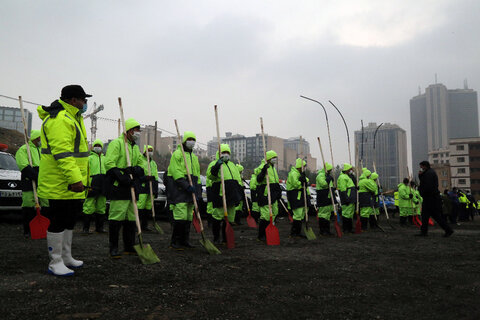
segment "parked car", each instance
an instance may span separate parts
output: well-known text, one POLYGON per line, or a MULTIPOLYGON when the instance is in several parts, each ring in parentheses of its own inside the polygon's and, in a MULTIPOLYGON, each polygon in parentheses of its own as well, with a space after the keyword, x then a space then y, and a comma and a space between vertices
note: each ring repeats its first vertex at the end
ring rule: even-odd
MULTIPOLYGON (((395 204, 394 202, 394 198, 391 196, 384 196, 385 204, 387 208, 388 211, 392 210, 392 211, 396 210, 395 204)), ((379 204, 382 211, 383 211, 383 204, 382 197, 380 197, 379 204)))
POLYGON ((22 197, 21 184, 21 174, 16 163, 14 156, 9 153, 4 152, 0 152, 0 211, 4 211, 21 210, 22 197))
POLYGON ((159 179, 158 182, 158 195, 154 200, 155 210, 156 216, 168 215, 167 201, 165 185, 164 186, 163 178, 165 171, 159 171, 158 174, 159 179))

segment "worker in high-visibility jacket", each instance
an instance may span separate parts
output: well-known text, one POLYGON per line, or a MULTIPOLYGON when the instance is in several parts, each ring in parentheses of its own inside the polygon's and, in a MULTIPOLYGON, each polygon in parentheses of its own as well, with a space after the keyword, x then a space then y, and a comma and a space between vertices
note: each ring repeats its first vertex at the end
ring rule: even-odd
POLYGON ((353 233, 353 215, 354 215, 357 198, 357 191, 354 181, 353 168, 349 163, 344 163, 342 171, 337 181, 337 187, 340 194, 340 198, 342 206, 342 219, 343 223, 342 227, 344 232, 353 233))
MULTIPOLYGON (((333 182, 334 180, 331 173, 333 168, 331 164, 326 162, 325 167, 320 170, 319 171, 316 178, 316 191, 317 195, 316 202, 318 210, 319 223, 320 235, 329 236, 333 234, 330 231, 330 224, 331 212, 333 211, 331 195, 334 195, 334 187, 333 182), (332 193, 329 193, 331 189, 332 193)), ((334 196, 334 203, 336 200, 334 196)))
POLYGON ((415 215, 419 216, 421 215, 421 211, 423 200, 418 190, 416 183, 413 181, 411 181, 410 184, 411 189, 414 196, 413 196, 412 200, 414 205, 414 209, 412 213, 412 216, 416 216, 415 215))
MULTIPOLYGON (((22 213, 24 238, 30 238, 30 231, 29 222, 35 217, 36 211, 32 180, 38 187, 38 177, 40 161, 41 143, 40 139, 41 131, 39 130, 31 130, 30 137, 28 142, 30 150, 32 162, 32 166, 30 166, 26 144, 21 146, 16 153, 15 157, 17 165, 21 173, 22 199, 22 213)), ((47 213, 48 203, 48 199, 39 198, 39 203, 45 216, 47 213)))
POLYGON ((241 225, 241 218, 245 215, 243 215, 244 195, 244 190, 245 188, 242 176, 242 171, 243 173, 244 168, 241 164, 236 164, 237 169, 239 173, 238 184, 239 182, 239 190, 241 196, 242 196, 241 200, 242 199, 236 207, 235 221, 235 225, 241 225))
POLYGON ((167 172, 167 176, 168 192, 167 196, 173 212, 173 227, 170 247, 177 250, 182 250, 183 247, 190 248, 194 247, 189 241, 190 228, 193 217, 194 204, 193 201, 193 195, 200 201, 202 194, 200 175, 200 165, 197 157, 193 151, 196 141, 196 137, 193 132, 187 131, 183 134, 182 143, 189 172, 190 173, 193 185, 190 184, 187 175, 187 171, 181 149, 181 145, 178 145, 177 149, 173 152, 167 172))
POLYGON ((300 158, 297 158, 295 164, 289 172, 286 184, 288 202, 293 214, 293 224, 292 222, 290 237, 301 237, 302 222, 305 218, 305 215, 308 214, 308 208, 310 205, 310 193, 308 187, 309 180, 306 176, 305 167, 307 162, 300 158), (306 191, 306 204, 307 208, 305 208, 305 203, 304 199, 305 193, 306 191))
POLYGON ((125 121, 126 137, 123 132, 118 138, 110 142, 108 146, 105 158, 106 180, 107 197, 110 201, 109 212, 109 253, 111 258, 115 259, 122 258, 118 249, 119 233, 123 227, 122 235, 124 248, 123 254, 128 255, 135 255, 134 244, 135 246, 136 219, 132 199, 131 190, 132 186, 135 190, 136 202, 141 183, 145 181, 144 172, 144 158, 141 153, 137 143, 141 137, 140 124, 134 118, 130 118, 125 121), (125 145, 126 140, 131 163, 128 167, 125 145))
MULTIPOLYGON (((152 231, 148 226, 148 221, 152 214, 152 207, 150 193, 150 183, 151 182, 147 181, 142 183, 140 190, 139 198, 138 203, 139 216, 140 218, 142 231, 152 231)), ((152 177, 152 194, 155 199, 158 195, 158 179, 159 181, 157 164, 153 159, 154 152, 152 146, 148 145, 149 146, 144 146, 143 153, 144 159, 143 166, 145 177, 149 177, 148 173, 147 152, 149 156, 150 162, 150 173, 152 177)))
POLYGON ((82 202, 86 195, 85 188, 87 181, 88 158, 89 154, 87 137, 82 115, 87 109, 87 97, 91 97, 78 85, 69 85, 62 89, 60 98, 52 103, 49 107, 40 106, 36 109, 43 122, 41 129, 41 155, 38 180, 38 197, 49 200, 48 217, 50 221, 47 234, 47 242, 50 261, 48 268, 48 273, 59 276, 69 276, 74 274, 73 268, 83 267, 83 261, 77 260, 72 257, 71 250, 75 218, 82 213, 82 202))
POLYGON ((278 160, 278 156, 276 152, 272 150, 266 151, 266 159, 262 159, 261 164, 254 170, 256 177, 257 184, 256 187, 256 192, 260 215, 259 224, 258 239, 262 241, 266 240, 266 235, 265 231, 270 221, 270 214, 268 202, 267 177, 267 173, 269 179, 271 200, 272 218, 274 220, 278 214, 278 205, 277 201, 281 199, 282 191, 279 182, 279 177, 275 165, 278 160))
POLYGON ((374 181, 370 179, 371 171, 363 167, 363 172, 359 179, 358 188, 358 198, 359 202, 360 212, 361 225, 362 231, 367 231, 370 217, 374 212, 374 202, 373 202, 376 191, 376 185, 374 181))
POLYGON ((87 197, 84 202, 83 207, 84 220, 83 227, 83 234, 90 234, 90 224, 92 216, 95 218, 95 231, 98 233, 105 233, 104 226, 106 207, 106 199, 104 187, 105 177, 106 172, 105 167, 105 159, 102 151, 103 149, 103 143, 99 138, 93 142, 93 147, 90 153, 89 160, 89 179, 88 186, 90 187, 87 191, 87 197))
POLYGON ((409 186, 409 179, 404 177, 403 183, 399 184, 398 186, 399 202, 399 206, 400 226, 405 227, 407 224, 407 217, 411 215, 412 209, 412 204, 413 194, 409 186))

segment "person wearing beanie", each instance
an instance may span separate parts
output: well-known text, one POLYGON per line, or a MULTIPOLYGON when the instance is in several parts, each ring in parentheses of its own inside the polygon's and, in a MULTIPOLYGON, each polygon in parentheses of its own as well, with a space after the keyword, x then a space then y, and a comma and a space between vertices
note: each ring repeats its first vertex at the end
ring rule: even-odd
POLYGON ((363 173, 359 178, 358 188, 358 193, 360 212, 361 225, 362 231, 367 231, 370 217, 374 212, 374 208, 373 201, 376 191, 376 186, 374 180, 370 179, 371 171, 365 168, 362 169, 363 173))
POLYGON ((156 163, 153 159, 154 153, 153 147, 149 145, 148 146, 144 145, 143 152, 144 160, 143 165, 145 182, 142 183, 139 193, 138 208, 142 231, 146 231, 147 232, 152 231, 148 226, 148 221, 152 214, 152 204, 150 194, 150 185, 149 181, 152 181, 152 193, 154 198, 156 198, 158 194, 158 168, 156 163), (148 166, 150 166, 150 170, 151 178, 149 178, 148 170, 148 166), (147 161, 147 151, 149 158, 150 162, 147 161))
MULTIPOLYGON (((333 210, 330 189, 332 190, 332 194, 334 194, 334 190, 332 172, 333 166, 326 162, 325 167, 318 172, 316 179, 316 187, 317 197, 316 201, 318 210, 319 223, 320 235, 329 236, 333 234, 330 231, 330 223, 331 213, 333 210)), ((335 197, 334 199, 335 203, 336 201, 335 197)))
POLYGON ((302 222, 305 218, 305 215, 309 213, 305 211, 304 194, 304 185, 307 193, 307 211, 310 204, 310 195, 308 187, 307 187, 309 180, 306 176, 305 170, 306 162, 300 158, 297 158, 295 164, 289 172, 286 184, 287 192, 287 197, 289 205, 293 213, 293 223, 292 223, 290 236, 295 238, 302 237, 301 233, 302 227, 302 222))
POLYGON ((355 210, 357 196, 356 195, 357 190, 354 182, 353 175, 353 168, 349 163, 344 163, 342 171, 337 181, 337 186, 338 190, 339 190, 342 208, 342 219, 343 223, 342 227, 344 232, 353 233, 353 218, 355 210))

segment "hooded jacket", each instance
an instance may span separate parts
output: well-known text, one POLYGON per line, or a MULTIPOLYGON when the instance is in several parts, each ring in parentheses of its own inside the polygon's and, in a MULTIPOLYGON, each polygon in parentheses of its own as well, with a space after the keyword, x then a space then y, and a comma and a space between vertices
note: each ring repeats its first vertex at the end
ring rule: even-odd
POLYGON ((21 172, 21 177, 22 191, 32 191, 33 189, 32 180, 37 183, 38 179, 40 160, 40 147, 37 147, 32 141, 40 136, 40 130, 32 130, 29 141, 28 142, 30 150, 32 161, 32 166, 30 166, 29 161, 26 144, 22 145, 18 150, 15 155, 16 162, 18 167, 21 172))
POLYGON ((340 175, 337 181, 337 187, 339 191, 340 195, 341 203, 343 205, 356 204, 356 188, 354 183, 351 177, 346 173, 353 167, 349 164, 344 164, 343 170, 340 175))
MULTIPOLYGON (((291 208, 294 209, 304 207, 304 191, 303 184, 301 181, 300 182, 302 163, 304 167, 306 162, 299 158, 296 161, 296 166, 292 167, 288 175, 286 186, 287 190, 287 198, 291 208)), ((307 192, 307 207, 310 206, 310 195, 308 187, 308 178, 306 178, 307 182, 305 188, 307 192)))
MULTIPOLYGON (((89 157, 89 185, 92 189, 87 192, 87 197, 95 197, 99 195, 105 195, 105 186, 104 188, 106 171, 105 166, 105 157, 102 153, 98 154, 92 150, 89 157)), ((103 142, 98 139, 94 141, 93 146, 99 144, 103 147, 103 142)))
MULTIPOLYGON (((272 205, 276 201, 280 199, 282 195, 282 191, 279 184, 279 179, 277 171, 275 167, 270 165, 265 169, 265 159, 262 159, 261 163, 254 171, 256 177, 257 183, 256 187, 257 195, 257 201, 259 206, 263 206, 268 205, 268 195, 266 175, 268 174, 270 187, 271 201, 272 205)), ((267 161, 278 156, 272 149, 266 153, 267 161)))
POLYGON ((82 116, 79 109, 59 99, 51 103, 50 107, 40 106, 37 109, 38 115, 43 121, 41 129, 41 146, 42 144, 39 175, 38 180, 38 197, 48 199, 66 200, 71 199, 85 199, 86 192, 74 192, 69 190, 69 186, 81 181, 85 185, 87 185, 87 179, 88 157, 89 155, 87 137, 82 116))

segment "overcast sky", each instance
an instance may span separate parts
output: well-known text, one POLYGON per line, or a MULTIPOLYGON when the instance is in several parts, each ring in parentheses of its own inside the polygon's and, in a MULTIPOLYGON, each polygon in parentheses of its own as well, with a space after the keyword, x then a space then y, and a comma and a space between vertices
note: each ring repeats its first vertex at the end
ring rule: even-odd
MULTIPOLYGON (((327 133, 323 112, 316 104, 300 98, 301 94, 321 101, 328 109, 335 162, 348 161, 345 130, 340 117, 328 103, 329 99, 336 103, 345 116, 353 140, 353 131, 360 129, 360 121, 396 123, 407 131, 407 140, 410 145, 409 99, 435 81, 435 76, 450 89, 462 88, 464 79, 468 79, 469 87, 478 90, 480 86, 480 1, 457 0, 347 1, 119 1, 38 1, 2 0, 0 12, 0 94, 12 96, 22 95, 24 99, 47 104, 58 98, 62 87, 68 84, 80 84, 93 96, 88 103, 105 104, 105 109, 99 116, 116 119, 119 115, 117 97, 122 97, 127 118, 132 116, 145 125, 158 120, 159 127, 175 132, 173 119, 178 119, 181 131, 192 130, 197 134, 197 141, 206 142, 216 135, 213 105, 219 105, 220 130, 249 135, 260 132, 259 117, 263 116, 266 133, 285 138, 302 135, 310 142, 312 152, 321 162, 316 137, 320 135, 327 150, 327 133)), ((117 127, 114 123, 99 121, 98 137, 105 139, 116 137, 117 127)), ((14 101, 0 98, 0 105, 17 106, 14 101)), ((34 125, 39 127, 41 121, 35 120, 34 125)), ((26 105, 32 112, 36 107, 26 105)), ((90 121, 85 121, 89 131, 90 121)))

